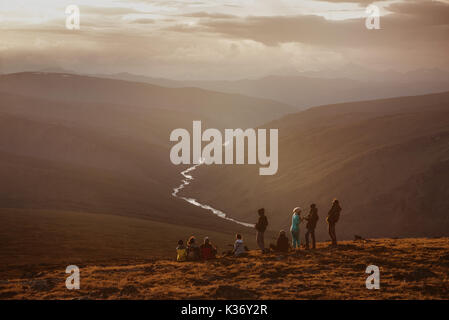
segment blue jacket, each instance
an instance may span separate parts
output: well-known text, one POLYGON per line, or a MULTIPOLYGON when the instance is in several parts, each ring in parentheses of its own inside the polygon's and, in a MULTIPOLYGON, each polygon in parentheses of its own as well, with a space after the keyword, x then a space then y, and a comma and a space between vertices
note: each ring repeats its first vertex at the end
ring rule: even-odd
POLYGON ((300 217, 300 216, 295 213, 292 216, 292 224, 290 230, 291 231, 295 232, 299 231, 300 217))

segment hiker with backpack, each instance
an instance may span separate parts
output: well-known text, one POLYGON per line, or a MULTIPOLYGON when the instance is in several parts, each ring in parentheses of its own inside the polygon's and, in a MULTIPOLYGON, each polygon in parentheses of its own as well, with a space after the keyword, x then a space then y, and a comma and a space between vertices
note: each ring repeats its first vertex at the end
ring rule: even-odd
POLYGON ((304 218, 307 222, 306 227, 307 231, 305 235, 306 243, 306 249, 309 249, 309 235, 311 236, 312 242, 312 248, 315 249, 316 247, 315 234, 315 230, 317 222, 319 219, 318 214, 318 210, 316 206, 316 204, 312 203, 314 204, 311 204, 309 213, 307 217, 304 218))
POLYGON ((292 247, 293 249, 300 248, 300 225, 301 219, 300 214, 302 210, 300 207, 293 208, 292 223, 290 230, 292 235, 292 247))
POLYGON ((329 210, 328 215, 326 219, 328 226, 329 235, 331 238, 332 244, 330 245, 334 246, 337 246, 337 241, 335 229, 335 226, 339 219, 340 215, 340 213, 342 209, 337 199, 334 199, 332 205, 331 209, 329 210))
POLYGON ((258 222, 256 223, 255 228, 257 231, 256 240, 259 247, 262 253, 265 253, 264 238, 264 232, 265 232, 268 225, 268 221, 266 216, 265 215, 265 210, 266 209, 262 208, 258 210, 259 218, 258 222))
POLYGON ((216 247, 212 245, 208 237, 205 237, 204 242, 200 247, 200 250, 201 258, 204 260, 214 259, 216 257, 217 251, 216 247))

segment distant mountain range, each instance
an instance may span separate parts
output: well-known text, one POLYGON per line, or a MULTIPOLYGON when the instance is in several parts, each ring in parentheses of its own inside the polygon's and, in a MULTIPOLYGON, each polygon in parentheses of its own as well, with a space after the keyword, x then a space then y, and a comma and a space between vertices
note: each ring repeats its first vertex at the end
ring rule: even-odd
MULTIPOLYGON (((449 72, 438 69, 419 69, 407 72, 398 72, 393 70, 377 71, 354 64, 349 64, 344 67, 333 70, 299 72, 295 70, 281 70, 277 73, 263 77, 233 80, 175 80, 134 74, 126 72, 111 74, 93 74, 89 76, 147 83, 170 88, 177 88, 192 87, 221 92, 237 94, 274 100, 290 105, 300 110, 319 105, 356 101, 443 92, 449 90, 449 72)), ((46 68, 38 71, 48 73, 57 73, 76 74, 76 72, 66 70, 58 67, 46 68)))
POLYGON ((298 109, 303 109, 314 106, 336 103, 384 98, 442 92, 449 89, 449 73, 437 69, 427 70, 418 70, 406 73, 400 73, 392 71, 380 72, 375 72, 349 65, 347 69, 332 70, 324 72, 307 72, 289 75, 273 75, 255 79, 246 79, 227 81, 179 81, 141 76, 125 73, 97 76, 126 80, 144 82, 173 88, 186 87, 194 87, 229 93, 236 93, 256 97, 275 100, 291 105, 298 109))

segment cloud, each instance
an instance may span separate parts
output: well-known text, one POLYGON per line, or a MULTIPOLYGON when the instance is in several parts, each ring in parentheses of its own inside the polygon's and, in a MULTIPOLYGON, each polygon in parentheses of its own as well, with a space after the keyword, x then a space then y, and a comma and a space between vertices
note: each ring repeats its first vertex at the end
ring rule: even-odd
MULTIPOLYGON (((427 0, 383 3, 384 14, 381 18, 381 30, 366 30, 364 17, 339 20, 327 19, 316 12, 325 9, 329 12, 345 10, 356 12, 358 17, 365 11, 354 5, 365 1, 353 1, 351 6, 344 5, 344 1, 305 1, 300 4, 318 3, 319 7, 302 7, 302 15, 293 10, 287 15, 281 14, 285 8, 278 8, 279 14, 261 15, 264 9, 257 0, 255 11, 224 8, 224 4, 213 8, 214 2, 203 3, 209 8, 191 7, 187 10, 182 9, 192 2, 178 1, 160 1, 163 13, 150 9, 159 1, 146 1, 132 0, 128 9, 123 1, 117 2, 117 7, 81 6, 81 30, 71 31, 65 29, 64 15, 56 15, 54 20, 46 19, 45 23, 27 23, 28 15, 22 21, 18 19, 1 26, 0 58, 1 68, 11 70, 44 67, 56 65, 72 70, 105 73, 125 71, 150 74, 154 76, 180 78, 244 78, 264 75, 281 70, 324 69, 341 67, 349 62, 386 69, 408 70, 420 68, 437 67, 449 69, 449 26, 448 3, 427 0), (172 10, 165 9, 172 5, 172 10)), ((239 5, 248 4, 242 1, 239 5)))
POLYGON ((405 19, 411 20, 415 23, 419 24, 418 27, 424 25, 449 25, 449 3, 445 2, 433 1, 427 1, 417 1, 398 3, 392 4, 386 8, 395 14, 405 19))
POLYGON ((150 13, 148 12, 141 11, 128 7, 108 7, 88 6, 80 6, 80 13, 83 14, 107 15, 120 15, 135 14, 139 14, 150 13))
POLYGON ((155 22, 155 20, 153 19, 146 18, 143 18, 139 19, 133 20, 130 22, 134 23, 141 24, 154 24, 155 22))
POLYGON ((199 21, 195 29, 186 28, 172 29, 182 32, 188 32, 197 31, 214 33, 233 39, 248 39, 260 42, 269 46, 274 46, 288 42, 297 42, 319 46, 339 48, 344 47, 350 48, 371 47, 399 47, 414 44, 420 45, 432 43, 447 43, 449 39, 449 5, 444 3, 431 1, 414 1, 410 2, 394 4, 387 8, 393 13, 381 17, 381 30, 368 30, 365 26, 365 18, 341 20, 328 20, 322 17, 313 15, 279 16, 252 16, 243 18, 203 20, 199 21))
POLYGON ((337 3, 357 3, 365 5, 374 3, 377 1, 371 0, 315 0, 316 2, 320 2, 337 3))
POLYGON ((201 18, 220 19, 229 19, 236 18, 237 16, 229 14, 218 13, 198 12, 192 12, 194 13, 182 14, 179 16, 186 17, 201 18))

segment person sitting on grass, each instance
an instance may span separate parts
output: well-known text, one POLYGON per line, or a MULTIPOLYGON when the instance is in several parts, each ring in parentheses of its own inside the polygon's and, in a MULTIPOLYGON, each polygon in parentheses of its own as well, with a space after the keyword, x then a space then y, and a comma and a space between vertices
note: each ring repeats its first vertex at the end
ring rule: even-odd
POLYGON ((216 247, 212 245, 208 237, 204 237, 204 242, 200 247, 201 258, 204 260, 214 259, 216 257, 217 251, 216 247))
POLYGON ((235 257, 241 257, 247 255, 243 240, 242 239, 242 235, 240 234, 236 234, 236 240, 234 244, 234 248, 233 253, 235 257))
POLYGON ((184 246, 183 241, 184 240, 179 240, 178 242, 178 246, 176 247, 177 255, 177 261, 179 262, 186 261, 187 259, 187 248, 184 246))
POLYGON ((289 251, 290 247, 290 243, 288 238, 284 230, 281 230, 277 239, 276 245, 272 244, 271 243, 270 247, 273 251, 282 253, 286 253, 289 251))
POLYGON ((200 258, 200 250, 197 244, 194 236, 191 236, 188 241, 187 244, 187 259, 190 261, 198 261, 200 258))

